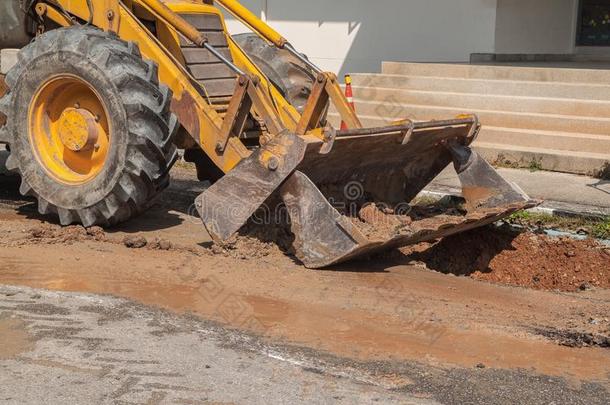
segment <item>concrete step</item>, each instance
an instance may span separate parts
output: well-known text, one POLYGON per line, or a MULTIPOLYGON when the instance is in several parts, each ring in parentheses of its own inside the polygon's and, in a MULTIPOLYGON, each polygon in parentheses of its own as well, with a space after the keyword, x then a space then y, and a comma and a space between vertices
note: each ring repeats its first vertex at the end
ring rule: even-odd
POLYGON ((590 134, 521 129, 487 126, 483 126, 478 138, 482 142, 506 145, 511 145, 519 147, 548 149, 577 152, 596 153, 605 152, 610 156, 610 137, 590 134))
POLYGON ((530 113, 537 113, 597 117, 610 117, 610 101, 586 100, 499 95, 491 94, 467 94, 450 92, 410 90, 403 89, 374 87, 365 87, 355 86, 353 90, 356 101, 383 102, 437 106, 479 110, 493 110, 530 113))
POLYGON ((400 89, 461 93, 488 94, 514 96, 563 98, 589 100, 601 100, 610 101, 610 85, 578 83, 566 83, 546 82, 503 80, 474 79, 425 76, 411 76, 376 74, 352 74, 354 86, 400 89))
POLYGON ((538 130, 585 133, 610 136, 610 118, 572 116, 556 114, 548 114, 513 112, 508 111, 450 107, 432 106, 413 104, 402 104, 398 102, 373 102, 357 101, 356 110, 359 115, 378 117, 389 121, 407 118, 418 120, 424 120, 445 119, 467 113, 477 114, 482 123, 490 126, 514 128, 522 128, 538 130))
MULTIPOLYGON (((581 133, 537 130, 531 130, 519 128, 515 128, 497 127, 484 125, 477 139, 483 142, 532 148, 544 148, 556 150, 571 151, 577 151, 589 153, 595 153, 610 154, 610 136, 581 133)), ((379 126, 386 125, 389 121, 382 118, 366 116, 359 116, 365 126, 379 126)), ((339 119, 337 113, 333 112, 329 115, 331 124, 335 125, 339 119)))
POLYGON ((512 80, 550 82, 605 84, 610 84, 610 70, 600 69, 571 69, 528 67, 502 66, 490 66, 461 64, 382 62, 382 73, 387 74, 444 77, 497 80, 512 80))
POLYGON ((481 154, 486 160, 496 165, 503 166, 529 168, 586 175, 598 177, 610 167, 610 154, 602 154, 581 152, 565 151, 550 149, 532 148, 482 142, 477 140, 474 145, 475 150, 481 154))
MULTIPOLYGON (((476 149, 490 162, 501 165, 519 167, 533 167, 545 170, 582 174, 597 176, 601 172, 610 168, 610 137, 586 134, 526 130, 520 129, 484 126, 475 144, 476 149)), ((376 116, 359 116, 364 126, 370 127, 387 125, 389 120, 376 116)), ((333 126, 338 126, 340 119, 336 112, 330 112, 329 121, 333 126)))

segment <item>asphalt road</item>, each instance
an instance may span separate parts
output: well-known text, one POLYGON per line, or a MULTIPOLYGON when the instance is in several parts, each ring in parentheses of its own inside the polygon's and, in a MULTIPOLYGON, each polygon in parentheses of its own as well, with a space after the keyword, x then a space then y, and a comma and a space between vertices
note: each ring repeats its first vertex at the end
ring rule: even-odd
POLYGON ((261 346, 253 339, 189 317, 180 317, 132 304, 126 301, 109 297, 39 291, 24 288, 0 287, 0 341, 4 347, 0 349, 0 402, 4 404, 109 404, 223 404, 402 403, 428 404, 435 401, 423 399, 412 399, 409 395, 382 387, 383 378, 371 384, 364 382, 373 377, 348 370, 338 370, 335 375, 313 368, 270 347, 261 346))
POLYGON ((449 370, 405 362, 381 362, 359 363, 298 347, 269 343, 259 338, 190 316, 180 316, 108 296, 53 292, 19 287, 0 286, 0 402, 4 404, 321 404, 329 403, 346 404, 394 403, 407 404, 521 403, 544 404, 606 404, 610 397, 606 386, 590 383, 572 384, 562 379, 530 374, 523 370, 508 371, 482 368, 449 370))

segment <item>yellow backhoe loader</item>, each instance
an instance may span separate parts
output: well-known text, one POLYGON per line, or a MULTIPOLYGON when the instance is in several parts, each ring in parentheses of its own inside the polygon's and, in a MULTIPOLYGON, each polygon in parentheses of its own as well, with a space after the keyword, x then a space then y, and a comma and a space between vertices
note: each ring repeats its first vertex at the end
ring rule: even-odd
POLYGON ((475 116, 467 115, 442 121, 416 122, 407 119, 384 127, 364 128, 344 97, 336 76, 321 70, 274 30, 235 0, 4 0, 0 6, 0 48, 20 48, 16 64, 6 75, 7 92, 0 100, 0 113, 5 115, 6 123, 0 130, 0 140, 10 151, 6 166, 21 176, 21 194, 36 197, 40 214, 55 214, 63 225, 73 224, 111 226, 142 212, 169 183, 169 172, 180 148, 187 160, 195 163, 199 178, 212 184, 194 202, 206 228, 216 242, 226 241, 259 211, 287 213, 295 255, 309 268, 320 268, 385 249, 436 239, 490 223, 534 203, 469 148, 481 127, 475 116), (410 201, 452 161, 461 181, 468 211, 459 216, 443 214, 404 221, 383 232, 369 232, 351 217, 372 202, 384 215, 403 217, 410 201), (222 8, 249 27, 253 34, 233 38, 227 33, 222 8), (326 121, 329 104, 348 127, 339 130, 326 121))

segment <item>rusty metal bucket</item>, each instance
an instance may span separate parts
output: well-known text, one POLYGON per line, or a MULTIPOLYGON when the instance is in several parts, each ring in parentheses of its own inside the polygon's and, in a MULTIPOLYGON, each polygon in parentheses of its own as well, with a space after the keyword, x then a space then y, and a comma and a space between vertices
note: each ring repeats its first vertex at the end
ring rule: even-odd
POLYGON ((197 206, 207 229, 216 241, 225 240, 238 230, 259 207, 278 191, 290 217, 290 226, 295 238, 293 246, 296 255, 308 268, 321 268, 388 249, 437 239, 492 223, 518 210, 538 205, 515 185, 508 183, 483 159, 469 147, 475 138, 480 127, 475 116, 453 120, 415 123, 409 121, 399 125, 379 128, 333 131, 325 143, 311 142, 290 134, 280 136, 247 159, 198 198, 197 206), (461 216, 442 214, 417 220, 390 233, 364 233, 351 216, 349 206, 361 207, 368 202, 381 203, 398 213, 409 207, 408 203, 452 161, 461 182, 468 213, 461 216), (269 167, 269 155, 273 156, 273 171, 269 167))

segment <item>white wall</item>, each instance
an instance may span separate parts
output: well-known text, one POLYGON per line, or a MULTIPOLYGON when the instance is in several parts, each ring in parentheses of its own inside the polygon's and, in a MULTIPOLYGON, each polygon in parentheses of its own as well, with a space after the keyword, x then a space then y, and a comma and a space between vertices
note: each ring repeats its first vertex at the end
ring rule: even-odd
MULTIPOLYGON (((241 33, 250 32, 249 28, 248 28, 240 22, 231 16, 228 12, 224 12, 227 28, 231 34, 236 34, 241 33)), ((240 0, 241 4, 246 7, 252 12, 258 16, 263 18, 264 14, 265 0, 240 0)), ((224 10, 221 6, 217 6, 222 10, 224 10)))
MULTIPOLYGON (((467 62, 471 53, 489 53, 494 51, 495 38, 496 0, 308 0, 247 0, 242 2, 259 16, 267 8, 267 21, 322 68, 342 74, 349 72, 378 72, 382 61, 467 62)), ((227 24, 232 32, 243 32, 244 28, 229 19, 227 24)))
POLYGON ((496 43, 495 47, 496 53, 573 53, 575 46, 575 38, 578 0, 498 0, 496 31, 496 43))

